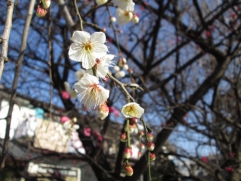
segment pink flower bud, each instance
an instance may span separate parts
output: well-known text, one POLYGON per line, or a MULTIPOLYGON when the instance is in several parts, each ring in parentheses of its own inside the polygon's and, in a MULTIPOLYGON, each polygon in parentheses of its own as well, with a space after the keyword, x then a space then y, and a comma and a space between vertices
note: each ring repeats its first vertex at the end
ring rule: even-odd
POLYGON ((61 122, 64 123, 70 120, 70 118, 66 116, 62 116, 64 117, 61 117, 61 122))
POLYGON ((148 142, 147 144, 147 148, 149 151, 153 151, 155 147, 155 144, 151 142, 148 142))
POLYGON ((124 134, 121 134, 120 139, 122 142, 126 142, 127 141, 127 137, 126 133, 122 133, 124 134))
POLYGON ((104 32, 106 32, 106 28, 102 28, 100 29, 104 32))
POLYGON ((205 30, 206 37, 211 37, 211 33, 208 29, 206 32, 205 30))
POLYGON ((124 152, 124 157, 127 159, 131 158, 132 154, 132 149, 130 148, 126 148, 124 152))
POLYGON ((142 152, 140 150, 138 153, 138 157, 139 159, 142 155, 142 152))
POLYGON ((143 131, 139 131, 139 137, 141 138, 144 134, 144 132, 143 131))
POLYGON ((40 6, 38 6, 36 12, 36 16, 40 18, 44 17, 47 13, 47 10, 40 6))
POLYGON ((115 111, 115 108, 111 106, 110 108, 109 106, 109 112, 111 113, 115 111))
POLYGON ((133 12, 132 22, 134 23, 138 23, 139 21, 139 17, 135 14, 133 12))
POLYGON ((102 104, 98 109, 98 114, 101 120, 105 119, 108 115, 109 113, 109 108, 106 104, 106 103, 102 104))
POLYGON ((133 170, 131 166, 127 164, 125 167, 126 175, 128 176, 132 176, 133 174, 133 170))
POLYGON ((134 118, 131 118, 132 123, 137 123, 138 119, 136 117, 132 117, 134 118))
POLYGON ((145 149, 145 145, 142 143, 140 143, 139 146, 141 150, 144 149, 145 149))
POLYGON ((153 140, 153 136, 152 133, 147 133, 147 139, 149 142, 153 140))
POLYGON ((156 159, 156 155, 154 153, 150 153, 150 160, 153 161, 156 159))
POLYGON ((66 91, 61 91, 61 97, 65 100, 69 99, 70 97, 69 93, 66 91))

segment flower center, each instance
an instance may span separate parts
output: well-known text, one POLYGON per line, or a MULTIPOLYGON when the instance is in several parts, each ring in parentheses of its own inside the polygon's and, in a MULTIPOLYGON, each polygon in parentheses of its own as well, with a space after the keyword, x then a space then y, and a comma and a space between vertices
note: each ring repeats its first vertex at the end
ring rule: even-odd
POLYGON ((131 15, 129 14, 132 12, 126 11, 125 10, 124 16, 128 18, 130 18, 131 15))
POLYGON ((88 42, 84 44, 84 47, 85 51, 89 52, 90 51, 93 49, 93 45, 89 42, 88 42))
POLYGON ((126 107, 126 111, 129 115, 133 115, 135 112, 134 106, 128 106, 130 107, 126 107))

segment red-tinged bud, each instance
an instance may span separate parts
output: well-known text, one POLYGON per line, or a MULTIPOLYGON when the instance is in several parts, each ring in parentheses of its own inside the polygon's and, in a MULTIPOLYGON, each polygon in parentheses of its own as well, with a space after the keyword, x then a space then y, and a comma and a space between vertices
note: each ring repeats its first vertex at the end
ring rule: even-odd
POLYGON ((144 149, 145 149, 145 145, 142 143, 140 143, 139 146, 141 150, 144 149))
POLYGON ((52 0, 41 0, 43 7, 43 8, 48 9, 50 7, 51 1, 52 0))
POLYGON ((36 12, 36 16, 40 18, 44 17, 47 13, 47 10, 43 8, 40 6, 38 6, 36 12))
POLYGON ((129 127, 130 133, 133 133, 136 128, 136 124, 129 124, 129 127))
POLYGON ((211 37, 211 32, 208 30, 205 31, 206 37, 211 37))
POLYGON ((109 113, 109 108, 106 104, 106 103, 102 104, 98 109, 98 114, 101 120, 105 119, 108 115, 109 113))
POLYGON ((138 158, 141 158, 142 154, 143 153, 139 151, 138 154, 138 158))
POLYGON ((133 71, 130 67, 128 70, 131 75, 133 72, 133 71))
POLYGON ((153 161, 156 159, 156 155, 154 153, 150 153, 150 160, 153 161))
POLYGON ((139 17, 135 14, 133 12, 132 22, 134 23, 138 23, 139 21, 139 17))
POLYGON ((100 29, 104 32, 106 32, 106 28, 102 28, 100 29))
POLYGON ((148 142, 147 144, 147 148, 149 151, 153 151, 155 147, 155 144, 151 142, 148 142))
POLYGON ((131 166, 130 165, 126 165, 125 167, 126 175, 128 176, 132 176, 133 174, 133 170, 131 166))
POLYGON ((147 139, 150 143, 153 139, 153 137, 152 133, 147 133, 147 139))
POLYGON ((131 158, 132 154, 132 149, 130 148, 126 148, 124 152, 124 157, 127 159, 131 158))
POLYGON ((144 132, 143 131, 139 131, 139 137, 141 138, 144 134, 144 132))
POLYGON ((131 118, 132 123, 137 123, 138 119, 136 117, 132 117, 134 118, 131 118))
POLYGON ((120 139, 122 142, 126 142, 127 141, 127 137, 126 133, 122 133, 124 134, 121 134, 120 139))

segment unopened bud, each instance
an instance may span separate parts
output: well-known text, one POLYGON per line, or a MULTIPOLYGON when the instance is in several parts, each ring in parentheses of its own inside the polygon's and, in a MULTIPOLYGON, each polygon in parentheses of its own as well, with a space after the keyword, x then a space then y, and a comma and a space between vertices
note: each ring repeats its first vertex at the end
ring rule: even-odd
POLYGON ((132 149, 130 148, 126 148, 124 152, 124 156, 127 160, 128 159, 132 157, 132 149))
POLYGON ((126 175, 128 176, 132 176, 133 174, 133 170, 131 166, 127 164, 125 167, 126 175))
POLYGON ((152 133, 147 133, 147 139, 148 141, 152 141, 153 140, 153 136, 152 133))
POLYGON ((120 139, 122 142, 126 142, 127 141, 127 137, 126 133, 122 133, 124 134, 121 134, 120 139))
POLYGON ((150 160, 153 161, 156 159, 156 155, 154 153, 150 153, 150 160))
POLYGON ((118 66, 114 66, 114 69, 117 73, 120 69, 120 67, 118 66))
POLYGON ((104 32, 106 32, 106 28, 102 28, 100 29, 104 32))
POLYGON ((138 23, 139 21, 139 17, 135 14, 133 14, 132 21, 134 23, 138 23))
POLYGON ((98 109, 98 114, 101 120, 105 119, 108 115, 109 113, 109 108, 106 104, 106 103, 102 104, 98 109))
POLYGON ((148 142, 147 144, 147 148, 149 151, 153 151, 155 147, 155 144, 151 142, 148 142))
POLYGON ((47 13, 47 10, 40 6, 38 6, 36 12, 36 16, 40 18, 44 17, 47 13))
POLYGON ((116 71, 115 77, 121 79, 119 78, 123 78, 125 76, 125 72, 123 71, 118 71, 117 73, 116 71))
POLYGON ((123 67, 124 70, 128 70, 129 68, 128 64, 124 64, 123 67))
POLYGON ((110 19, 111 22, 116 22, 116 19, 113 15, 110 19))

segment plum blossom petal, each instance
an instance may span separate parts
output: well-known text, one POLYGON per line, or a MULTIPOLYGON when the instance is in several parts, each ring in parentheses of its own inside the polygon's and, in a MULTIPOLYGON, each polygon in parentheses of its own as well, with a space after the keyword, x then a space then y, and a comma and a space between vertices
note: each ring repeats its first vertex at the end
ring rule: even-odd
POLYGON ((74 86, 78 94, 80 94, 81 98, 80 100, 87 108, 91 108, 102 105, 105 101, 106 102, 109 96, 109 90, 107 90, 101 86, 99 84, 98 78, 94 76, 87 73, 74 85, 74 86))
POLYGON ((144 112, 144 109, 143 108, 139 106, 140 105, 134 102, 130 102, 132 103, 128 103, 122 107, 121 111, 123 115, 127 118, 134 118, 132 117, 140 118, 144 112))

